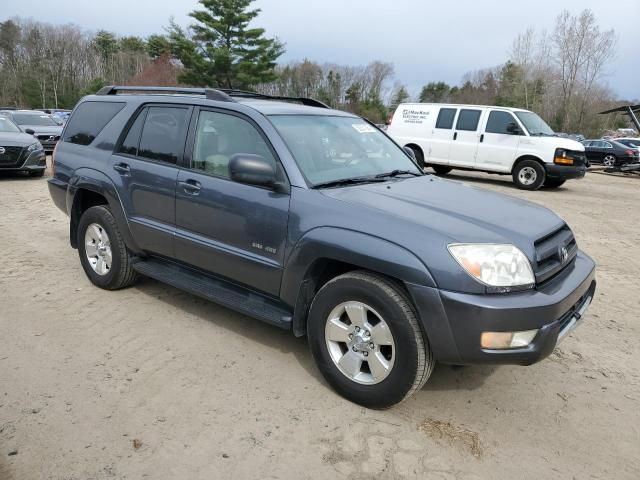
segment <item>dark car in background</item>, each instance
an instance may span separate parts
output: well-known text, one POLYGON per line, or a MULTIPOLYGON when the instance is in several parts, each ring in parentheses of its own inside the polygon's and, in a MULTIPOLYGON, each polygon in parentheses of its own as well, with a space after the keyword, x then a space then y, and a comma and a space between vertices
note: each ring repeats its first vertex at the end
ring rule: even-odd
POLYGON ((620 166, 630 163, 635 163, 639 161, 639 152, 635 149, 613 140, 586 140, 582 142, 585 147, 585 151, 588 161, 595 163, 601 163, 605 166, 609 167, 620 166))
POLYGON ((39 141, 29 134, 23 132, 8 118, 0 116, 0 172, 9 171, 26 171, 32 176, 43 176, 46 166, 46 157, 42 146, 39 141))
POLYGON ((26 110, 16 110, 14 111, 1 111, 0 115, 7 117, 11 120, 24 132, 34 135, 42 145, 46 153, 52 152, 60 138, 63 127, 57 124, 49 114, 40 111, 26 110))

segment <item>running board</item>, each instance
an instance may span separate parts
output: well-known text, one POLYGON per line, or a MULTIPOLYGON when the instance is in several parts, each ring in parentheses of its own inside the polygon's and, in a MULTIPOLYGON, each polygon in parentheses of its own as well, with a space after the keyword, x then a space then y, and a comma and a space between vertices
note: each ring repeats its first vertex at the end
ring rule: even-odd
POLYGON ((280 302, 226 281, 208 276, 175 264, 154 259, 141 259, 133 264, 133 268, 141 274, 239 312, 284 329, 291 329, 292 323, 292 313, 280 302))

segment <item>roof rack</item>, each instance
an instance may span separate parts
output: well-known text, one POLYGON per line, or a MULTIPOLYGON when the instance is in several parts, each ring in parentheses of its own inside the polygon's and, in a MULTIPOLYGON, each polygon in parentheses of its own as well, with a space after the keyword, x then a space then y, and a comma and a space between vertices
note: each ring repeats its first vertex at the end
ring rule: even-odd
POLYGON ((105 86, 98 91, 95 95, 116 95, 120 92, 125 93, 150 93, 173 94, 198 95, 203 95, 209 100, 234 102, 233 97, 242 98, 248 98, 299 102, 304 105, 321 108, 331 108, 323 102, 311 98, 303 97, 273 96, 249 91, 234 89, 190 88, 192 87, 161 87, 139 86, 105 86))
POLYGON ((207 88, 172 87, 160 87, 138 86, 105 86, 98 91, 95 95, 116 95, 120 92, 127 93, 154 93, 175 94, 198 95, 203 95, 209 100, 232 102, 235 101, 228 95, 219 90, 207 88))

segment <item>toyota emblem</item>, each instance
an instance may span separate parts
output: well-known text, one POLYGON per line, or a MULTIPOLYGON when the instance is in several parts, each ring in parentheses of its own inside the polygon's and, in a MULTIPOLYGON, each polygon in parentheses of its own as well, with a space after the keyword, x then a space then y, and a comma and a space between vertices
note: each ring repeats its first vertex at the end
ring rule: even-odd
POLYGON ((0 147, 0 154, 4 154, 6 151, 7 150, 3 147, 0 147))
POLYGON ((566 246, 564 246, 559 249, 559 256, 561 263, 565 263, 568 260, 569 254, 567 249, 566 246))

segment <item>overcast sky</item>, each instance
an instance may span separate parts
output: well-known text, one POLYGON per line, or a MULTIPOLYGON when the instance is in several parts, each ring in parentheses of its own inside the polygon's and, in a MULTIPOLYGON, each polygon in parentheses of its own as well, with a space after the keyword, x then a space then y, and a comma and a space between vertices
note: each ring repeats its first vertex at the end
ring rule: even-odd
MULTIPOLYGON (((609 65, 606 81, 619 96, 625 98, 640 98, 640 0, 537 0, 533 2, 494 0, 429 1, 425 0, 257 0, 254 5, 263 11, 254 24, 266 29, 268 35, 279 37, 286 45, 287 51, 281 60, 286 61, 307 58, 320 62, 361 65, 377 59, 392 62, 395 66, 397 79, 408 86, 414 95, 425 82, 440 80, 457 85, 466 71, 498 65, 506 60, 511 43, 518 33, 531 26, 537 30, 552 29, 555 17, 564 7, 575 14, 585 8, 592 8, 602 29, 614 28, 618 36, 617 58, 609 65)), ((172 15, 179 24, 186 25, 191 22, 187 14, 197 6, 197 0, 2 0, 1 20, 14 16, 29 17, 36 20, 54 23, 74 23, 88 30, 106 29, 120 34, 145 36, 162 31, 172 15)))

